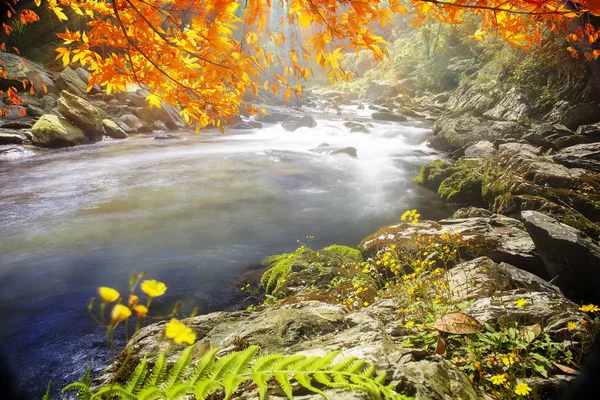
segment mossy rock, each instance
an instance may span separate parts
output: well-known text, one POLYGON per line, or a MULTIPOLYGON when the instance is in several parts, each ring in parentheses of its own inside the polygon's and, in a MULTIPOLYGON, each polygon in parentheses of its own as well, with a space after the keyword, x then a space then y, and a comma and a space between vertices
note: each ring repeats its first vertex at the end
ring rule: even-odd
POLYGON ((414 180, 415 183, 421 184, 433 190, 437 190, 440 185, 442 181, 452 174, 456 170, 452 168, 450 164, 444 161, 440 160, 435 160, 422 166, 420 170, 419 174, 414 180))
POLYGON ((361 253, 358 249, 346 246, 340 245, 331 245, 319 251, 319 253, 340 263, 359 263, 363 261, 363 258, 361 253))
POLYGON ((480 206, 485 205, 482 195, 482 179, 484 167, 484 162, 478 159, 459 159, 451 168, 456 171, 442 181, 438 188, 438 195, 447 201, 452 203, 465 204, 476 206, 480 206))

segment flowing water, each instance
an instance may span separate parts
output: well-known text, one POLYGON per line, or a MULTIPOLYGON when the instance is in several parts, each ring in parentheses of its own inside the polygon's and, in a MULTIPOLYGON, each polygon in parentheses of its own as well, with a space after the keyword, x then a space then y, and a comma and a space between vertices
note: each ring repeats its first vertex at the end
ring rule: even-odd
MULTIPOLYGON (((87 315, 86 306, 100 284, 126 292, 128 278, 133 271, 148 271, 148 277, 166 282, 169 291, 155 305, 166 313, 177 299, 189 310, 198 304, 204 312, 229 307, 236 291, 230 286, 235 277, 270 254, 291 251, 308 235, 316 237, 310 245, 316 248, 335 243, 356 246, 362 238, 383 225, 397 221, 403 210, 417 208, 428 218, 446 217, 449 211, 432 194, 411 182, 419 167, 437 156, 423 144, 431 131, 427 123, 412 121, 401 123, 373 123, 370 134, 350 133, 340 117, 319 115, 317 128, 302 128, 292 133, 275 124, 260 130, 201 134, 183 133, 180 140, 159 141, 149 136, 137 136, 124 141, 104 141, 92 145, 40 152, 0 160, 0 336, 3 358, 22 385, 27 385, 30 398, 40 398, 49 379, 56 389, 78 378, 92 359, 97 369, 109 358, 102 331, 87 315), (336 147, 356 146, 359 158, 342 155, 325 155, 307 151, 324 142, 336 147)), ((344 114, 370 122, 370 112, 344 108, 344 114)))

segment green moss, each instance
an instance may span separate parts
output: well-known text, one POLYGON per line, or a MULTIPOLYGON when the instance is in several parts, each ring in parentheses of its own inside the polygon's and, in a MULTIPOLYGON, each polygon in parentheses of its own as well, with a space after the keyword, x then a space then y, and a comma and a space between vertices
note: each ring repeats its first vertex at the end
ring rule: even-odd
POLYGON ((361 252, 358 249, 340 245, 332 245, 322 249, 319 253, 339 263, 345 263, 362 262, 363 260, 361 252))
POLYGON ((267 293, 271 293, 276 290, 279 285, 290 273, 293 267, 298 264, 313 251, 303 246, 302 246, 292 253, 287 253, 269 256, 262 263, 262 264, 271 268, 264 272, 261 278, 260 283, 267 293))
POLYGON ((436 160, 422 166, 420 170, 419 174, 414 180, 415 183, 421 184, 430 188, 436 190, 440 183, 448 176, 453 172, 450 168, 449 170, 450 164, 444 161, 440 160, 436 160))
POLYGON ((451 168, 456 171, 442 181, 438 188, 438 195, 449 202, 458 203, 462 203, 472 205, 483 205, 483 200, 481 195, 482 191, 482 178, 484 166, 483 162, 477 159, 459 159, 451 168))

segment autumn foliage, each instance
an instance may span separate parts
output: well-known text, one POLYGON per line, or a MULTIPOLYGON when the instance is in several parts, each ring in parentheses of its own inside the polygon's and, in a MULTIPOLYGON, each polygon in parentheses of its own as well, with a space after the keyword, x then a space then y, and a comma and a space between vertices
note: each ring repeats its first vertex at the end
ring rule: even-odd
MULTIPOLYGON (((369 50, 377 60, 387 56, 384 37, 374 34, 373 28, 391 23, 394 15, 403 14, 412 21, 411 25, 418 28, 430 18, 450 24, 460 24, 467 13, 477 14, 480 20, 480 27, 471 37, 479 41, 489 34, 499 35, 513 46, 526 49, 541 39, 543 27, 565 34, 568 41, 574 43, 567 49, 575 56, 582 54, 588 59, 597 59, 600 55, 597 45, 599 34, 590 19, 600 15, 600 0, 578 0, 570 3, 559 0, 401 0, 266 0, 115 0, 111 2, 92 0, 44 0, 60 21, 67 20, 66 8, 85 21, 85 30, 58 33, 64 44, 56 50, 64 65, 78 61, 92 73, 89 88, 98 83, 109 93, 118 92, 136 84, 147 89, 149 106, 161 107, 164 102, 180 107, 182 118, 199 128, 211 124, 218 126, 239 111, 242 97, 247 90, 257 93, 259 85, 275 93, 281 92, 286 99, 301 95, 303 82, 314 74, 313 68, 320 66, 326 70, 332 82, 351 79, 353 73, 344 69, 340 64, 346 50, 369 50)), ((258 109, 244 103, 248 113, 258 113, 258 109)), ((24 18, 33 21, 34 17, 29 13, 24 18)))

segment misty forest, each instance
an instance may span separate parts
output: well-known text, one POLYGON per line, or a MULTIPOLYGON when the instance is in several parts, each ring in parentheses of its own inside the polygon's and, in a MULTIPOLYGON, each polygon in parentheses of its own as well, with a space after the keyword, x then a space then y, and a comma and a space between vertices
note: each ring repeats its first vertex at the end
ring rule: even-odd
POLYGON ((600 0, 0 0, 0 399, 158 400, 295 399, 501 400, 600 399, 600 311, 600 0))

